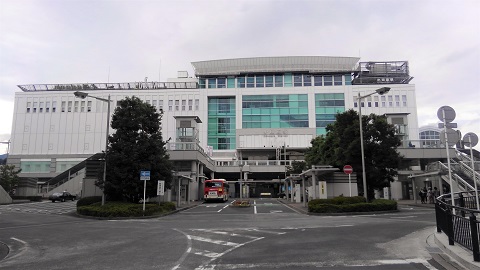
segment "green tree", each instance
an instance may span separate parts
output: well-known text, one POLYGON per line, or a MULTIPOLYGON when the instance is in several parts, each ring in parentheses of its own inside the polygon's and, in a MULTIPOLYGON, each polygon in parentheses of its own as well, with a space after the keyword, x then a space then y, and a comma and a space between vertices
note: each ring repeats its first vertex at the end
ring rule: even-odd
MULTIPOLYGON (((351 109, 343 113, 337 114, 335 123, 327 126, 327 134, 324 136, 319 136, 311 140, 312 145, 307 151, 305 158, 308 165, 318 165, 322 164, 329 165, 342 169, 344 165, 348 164, 352 166, 357 175, 357 183, 362 187, 358 189, 363 191, 361 148, 359 124, 357 112, 351 109)), ((387 122, 386 117, 373 114, 362 117, 365 165, 368 192, 369 198, 373 194, 373 190, 389 186, 389 182, 392 182, 397 174, 397 169, 400 165, 401 155, 395 150, 401 143, 400 139, 395 135, 395 127, 387 122)))
POLYGON ((306 170, 307 166, 306 162, 302 161, 293 161, 291 164, 291 166, 287 166, 287 176, 293 174, 299 174, 306 170))
POLYGON ((16 170, 14 165, 0 165, 0 184, 4 189, 5 191, 9 193, 18 185, 19 179, 18 175, 21 171, 21 169, 16 170))
MULTIPOLYGON (((165 148, 166 142, 163 141, 161 130, 161 122, 162 114, 157 113, 155 108, 136 97, 128 97, 120 101, 112 117, 111 127, 116 130, 114 134, 109 137, 109 143, 106 161, 107 163, 107 180, 105 184, 105 193, 110 199, 136 202, 143 197, 144 182, 140 180, 140 171, 145 170, 150 172, 151 181, 147 181, 146 196, 151 197, 156 196, 157 188, 157 180, 164 180, 167 189, 171 186, 173 167, 166 149, 165 148)), ((97 184, 102 187, 104 184, 100 176, 97 184)))

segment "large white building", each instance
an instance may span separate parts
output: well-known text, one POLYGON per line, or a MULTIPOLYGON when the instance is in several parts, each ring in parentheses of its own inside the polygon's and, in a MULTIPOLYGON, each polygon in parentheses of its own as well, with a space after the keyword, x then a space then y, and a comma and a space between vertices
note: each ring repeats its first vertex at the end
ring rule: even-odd
MULTIPOLYGON (((336 113, 361 106, 363 115, 373 113, 388 116, 389 121, 397 127, 398 134, 407 148, 410 142, 419 141, 415 87, 411 82, 407 61, 361 62, 356 57, 293 56, 289 57, 261 57, 193 62, 194 76, 190 78, 186 72, 178 72, 178 77, 163 82, 92 83, 18 85, 22 92, 16 92, 10 152, 8 163, 22 167, 21 177, 45 181, 67 170, 81 161, 105 149, 107 102, 93 98, 79 99, 74 96, 75 91, 85 92, 94 97, 113 100, 112 109, 120 99, 130 96, 136 96, 163 111, 162 130, 165 139, 171 138, 169 148, 171 155, 177 162, 178 171, 190 171, 190 178, 200 183, 203 175, 237 181, 238 177, 265 181, 284 178, 285 166, 293 160, 303 160, 303 151, 310 146, 311 139, 318 135, 325 134, 325 126, 334 121, 336 113), (182 157, 174 152, 187 149, 180 142, 193 142, 201 148, 194 148, 208 154, 205 159, 193 158, 194 164, 182 162, 182 157), (356 97, 372 93, 382 87, 391 87, 390 91, 384 95, 375 94, 358 102, 356 97), (190 136, 194 141, 184 139, 190 136)), ((195 199, 200 193, 194 190, 189 197, 195 199)))

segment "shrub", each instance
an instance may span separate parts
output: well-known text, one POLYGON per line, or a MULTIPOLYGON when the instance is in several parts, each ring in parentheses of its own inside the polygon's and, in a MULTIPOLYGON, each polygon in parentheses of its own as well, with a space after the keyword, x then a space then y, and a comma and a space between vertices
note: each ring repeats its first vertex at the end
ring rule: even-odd
POLYGON ((87 197, 79 199, 77 202, 77 207, 82 206, 90 205, 95 203, 103 201, 101 196, 90 196, 92 197, 87 197))
POLYGON ((385 211, 397 210, 397 202, 392 200, 379 199, 375 200, 370 203, 365 202, 365 198, 356 196, 358 197, 338 197, 331 199, 323 199, 313 200, 308 203, 308 211, 314 213, 335 213, 358 212, 385 211))
POLYGON ((98 217, 137 217, 159 215, 163 213, 167 213, 175 210, 176 208, 174 202, 163 202, 159 204, 155 203, 145 203, 145 213, 143 210, 143 204, 136 204, 124 202, 108 202, 103 206, 98 203, 88 205, 80 206, 77 205, 77 213, 82 215, 98 217))

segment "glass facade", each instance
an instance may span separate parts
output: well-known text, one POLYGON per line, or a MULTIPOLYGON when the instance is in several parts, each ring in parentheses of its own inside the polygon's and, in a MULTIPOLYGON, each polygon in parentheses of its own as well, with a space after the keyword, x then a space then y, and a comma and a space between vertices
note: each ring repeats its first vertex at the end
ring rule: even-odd
POLYGON ((423 146, 424 147, 432 147, 440 144, 440 132, 432 130, 428 130, 419 133, 420 139, 423 146))
POLYGON ((327 125, 335 122, 335 118, 337 113, 345 112, 345 102, 343 93, 331 93, 329 94, 315 94, 315 109, 316 125, 317 135, 325 135, 327 125))
POLYGON ((49 173, 50 171, 50 166, 51 162, 49 161, 21 161, 20 166, 22 170, 22 173, 49 173))
POLYGON ((242 128, 297 128, 308 127, 308 96, 305 94, 300 94, 296 95, 244 95, 242 98, 242 128))
POLYGON ((208 100, 208 145, 212 146, 214 150, 229 150, 236 149, 236 126, 235 119, 236 121, 235 106, 235 97, 210 97, 208 100))
POLYGON ((285 73, 283 74, 252 74, 233 77, 225 77, 199 78, 199 88, 203 89, 206 88, 212 89, 219 88, 254 88, 277 87, 297 87, 320 86, 332 86, 351 85, 351 74, 322 75, 318 75, 298 73, 285 73))

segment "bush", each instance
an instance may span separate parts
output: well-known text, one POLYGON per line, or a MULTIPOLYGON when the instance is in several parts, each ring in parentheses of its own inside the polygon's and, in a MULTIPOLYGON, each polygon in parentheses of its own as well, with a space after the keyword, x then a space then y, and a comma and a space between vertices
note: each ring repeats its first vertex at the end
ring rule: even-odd
POLYGON ((313 200, 308 203, 308 211, 314 213, 335 213, 358 212, 386 211, 397 210, 397 202, 392 200, 379 199, 375 200, 370 203, 365 202, 365 198, 356 196, 358 197, 338 197, 331 199, 319 199, 313 200))
POLYGON ((92 197, 87 197, 79 199, 77 202, 77 207, 82 206, 90 205, 96 203, 101 202, 102 200, 102 196, 90 196, 92 197))
POLYGON ((152 216, 170 212, 176 209, 174 202, 150 203, 145 203, 145 213, 143 210, 143 204, 136 204, 124 202, 109 202, 104 205, 97 203, 81 206, 77 206, 77 213, 82 215, 98 217, 133 217, 152 216))

